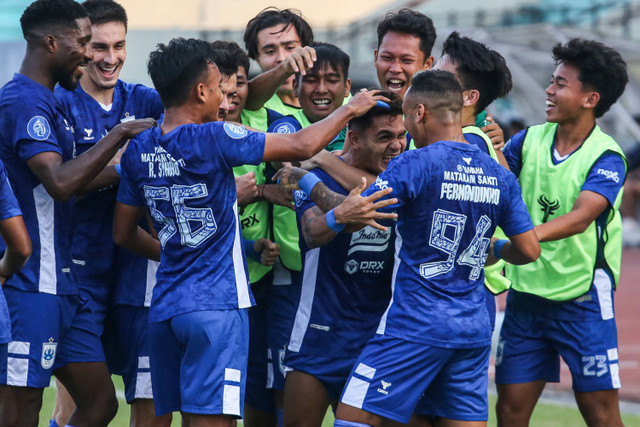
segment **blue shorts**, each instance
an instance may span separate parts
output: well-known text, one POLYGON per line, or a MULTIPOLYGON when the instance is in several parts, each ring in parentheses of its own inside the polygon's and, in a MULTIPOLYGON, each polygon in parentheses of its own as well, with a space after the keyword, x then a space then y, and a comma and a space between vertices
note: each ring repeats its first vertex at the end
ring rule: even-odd
POLYGON ((423 394, 427 399, 421 409, 430 415, 465 421, 486 421, 488 417, 488 398, 487 393, 490 346, 471 349, 448 349, 410 342, 390 336, 376 335, 369 342, 358 359, 350 376, 341 398, 342 403, 403 423, 408 423, 423 394))
POLYGON ((560 355, 568 366, 572 375, 574 391, 582 392, 616 389, 621 387, 619 372, 616 323, 614 318, 606 320, 572 322, 545 318, 522 310, 514 310, 507 307, 496 354, 496 384, 525 383, 540 380, 551 382, 558 382, 560 377, 560 355))
POLYGON ((198 414, 224 414, 238 417, 242 417, 247 370, 248 348, 248 320, 247 309, 237 310, 200 311, 183 314, 166 321, 149 323, 149 334, 151 374, 155 408, 157 416, 176 411, 198 414))
POLYGON ((112 374, 121 375, 125 386, 125 395, 127 403, 131 403, 134 399, 154 399, 151 387, 151 379, 149 357, 148 330, 148 318, 149 308, 124 305, 117 305, 110 310, 105 325, 103 340, 108 365, 112 374))
POLYGON ((266 304, 267 310, 266 318, 267 330, 267 340, 268 350, 267 354, 268 362, 268 370, 267 387, 279 390, 284 390, 284 360, 285 350, 290 338, 300 297, 301 287, 299 279, 300 272, 291 272, 292 280, 292 285, 272 285, 270 289, 266 304))
POLYGON ((348 378, 358 357, 331 357, 311 355, 287 350, 285 357, 285 372, 296 371, 304 372, 313 376, 322 382, 325 389, 330 400, 337 400, 341 395, 348 378))
POLYGON ((89 316, 90 308, 86 300, 77 295, 61 296, 35 292, 27 292, 8 286, 3 289, 10 312, 12 341, 0 349, 0 383, 9 385, 41 388, 49 386, 52 371, 73 362, 85 362, 104 361, 104 357, 100 337, 95 335, 95 330, 81 321, 89 316))

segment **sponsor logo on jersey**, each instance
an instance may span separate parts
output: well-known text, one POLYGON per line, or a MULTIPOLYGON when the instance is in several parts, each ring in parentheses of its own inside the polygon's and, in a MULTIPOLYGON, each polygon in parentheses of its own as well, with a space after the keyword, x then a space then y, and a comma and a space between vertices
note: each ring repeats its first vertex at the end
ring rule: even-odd
MULTIPOLYGON (((247 217, 241 219, 241 229, 243 230, 252 226, 259 223, 260 222, 257 217, 257 213, 254 213, 254 214, 247 217)), ((243 208, 240 213, 241 217, 244 213, 244 209, 243 208)))
POLYGON ((391 387, 392 383, 382 380, 380 381, 382 388, 377 389, 378 392, 385 395, 388 395, 389 391, 387 390, 391 387))
POLYGON ((378 230, 370 226, 368 226, 352 234, 348 255, 360 251, 381 252, 386 250, 388 246, 392 230, 388 229, 386 231, 378 230))
POLYGON ((295 133, 296 129, 291 123, 287 122, 283 122, 275 127, 273 132, 275 133, 284 134, 288 134, 295 133))
POLYGON ((51 132, 51 128, 48 121, 45 117, 41 116, 35 116, 30 119, 27 125, 27 132, 30 137, 36 140, 46 140, 50 136, 51 132))
POLYGON ((226 122, 222 125, 225 131, 228 136, 234 139, 241 139, 247 136, 248 132, 244 126, 236 125, 226 122))
POLYGON ((377 177, 375 183, 375 185, 378 189, 383 190, 388 188, 388 181, 384 180, 383 180, 379 177, 377 177))
POLYGON ((93 134, 93 129, 90 129, 84 128, 84 133, 85 131, 86 135, 84 138, 84 140, 92 140, 95 138, 91 135, 93 134))
POLYGON ((293 196, 294 202, 296 207, 300 207, 303 201, 307 199, 307 196, 305 192, 301 190, 296 190, 293 192, 293 196))
POLYGON ((613 180, 614 182, 619 183, 619 176, 617 171, 613 172, 615 171, 606 170, 599 168, 601 169, 598 169, 597 173, 602 175, 609 179, 613 180))
POLYGON ((470 164, 472 160, 472 158, 470 157, 466 158, 468 157, 464 157, 462 158, 464 162, 468 165, 470 165, 470 164))
POLYGON ((45 369, 51 369, 54 364, 57 346, 57 343, 55 343, 53 337, 51 337, 48 342, 43 343, 41 361, 41 366, 45 369))
POLYGON ((550 215, 553 215, 556 210, 560 207, 560 202, 557 200, 550 200, 547 196, 543 194, 538 198, 538 202, 541 206, 541 210, 542 210, 544 214, 543 216, 542 223, 546 223, 548 220, 550 215))
POLYGON ((344 268, 347 273, 349 274, 353 274, 357 272, 359 267, 358 263, 357 261, 352 259, 353 260, 348 260, 345 264, 344 268))
POLYGON ((355 274, 356 272, 369 273, 374 273, 374 274, 382 272, 384 269, 384 261, 372 260, 374 261, 366 261, 366 260, 358 262, 358 261, 352 259, 347 261, 344 267, 345 271, 349 274, 355 274))

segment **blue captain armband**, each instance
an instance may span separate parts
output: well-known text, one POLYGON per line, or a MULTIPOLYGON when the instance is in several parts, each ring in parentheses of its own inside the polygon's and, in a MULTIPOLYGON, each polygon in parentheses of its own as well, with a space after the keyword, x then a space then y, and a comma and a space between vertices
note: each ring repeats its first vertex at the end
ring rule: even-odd
POLYGON ((303 192, 309 196, 315 185, 322 180, 315 175, 316 174, 311 173, 307 173, 299 180, 298 185, 303 192))
POLYGON ((503 259, 501 257, 501 252, 504 246, 508 241, 507 239, 500 239, 495 243, 494 248, 494 254, 495 258, 499 259, 503 259))

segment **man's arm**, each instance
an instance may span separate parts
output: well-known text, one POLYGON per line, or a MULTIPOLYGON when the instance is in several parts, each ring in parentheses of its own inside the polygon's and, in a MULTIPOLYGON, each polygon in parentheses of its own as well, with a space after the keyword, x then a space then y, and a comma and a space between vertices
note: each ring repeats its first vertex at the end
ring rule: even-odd
POLYGON ((249 93, 245 107, 246 109, 255 111, 263 107, 264 105, 286 81, 292 74, 299 73, 304 76, 307 70, 312 68, 316 58, 315 50, 311 47, 298 47, 283 62, 273 69, 260 74, 249 81, 249 93))
POLYGON ((66 162, 62 162, 62 157, 57 152, 42 152, 32 157, 27 161, 27 165, 43 184, 50 196, 59 201, 66 201, 79 191, 99 174, 116 153, 123 143, 144 130, 156 125, 155 119, 139 119, 120 124, 115 127, 103 138, 90 149, 77 157, 66 162))
POLYGON ((132 206, 117 202, 115 209, 113 235, 114 241, 116 244, 124 247, 136 254, 155 261, 160 261, 161 246, 159 241, 155 239, 147 232, 138 225, 145 212, 145 208, 141 206, 132 206))
POLYGON ((4 284, 7 279, 21 269, 30 257, 32 252, 32 244, 21 215, 5 219, 0 222, 0 235, 6 245, 6 250, 0 262, 0 284, 4 284))
POLYGON ((584 232, 589 226, 609 205, 608 200, 600 194, 590 191, 581 191, 571 211, 567 213, 535 227, 535 231, 541 243, 563 239, 584 232))
POLYGON ((363 90, 354 96, 347 104, 340 107, 326 118, 293 134, 266 133, 263 159, 264 162, 279 161, 291 161, 308 159, 324 148, 347 124, 353 118, 365 114, 379 101, 390 102, 387 98, 377 95, 378 91, 369 91, 363 90))
POLYGON ((308 247, 313 248, 324 246, 331 241, 337 236, 337 233, 327 226, 326 215, 319 207, 313 206, 305 211, 301 219, 300 223, 302 234, 308 247))
MULTIPOLYGON (((500 251, 500 258, 514 265, 521 265, 533 262, 540 256, 541 250, 537 236, 534 230, 530 230, 523 233, 509 237, 509 240, 505 242, 500 251)), ((494 264, 499 258, 496 257, 495 248, 498 239, 493 238, 490 246, 489 255, 486 265, 494 264)))

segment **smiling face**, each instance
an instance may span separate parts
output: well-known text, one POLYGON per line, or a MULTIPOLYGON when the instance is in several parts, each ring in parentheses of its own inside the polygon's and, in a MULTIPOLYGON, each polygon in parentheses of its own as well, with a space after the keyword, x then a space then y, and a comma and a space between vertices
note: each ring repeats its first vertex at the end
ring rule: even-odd
POLYGON ((92 36, 90 45, 90 49, 93 55, 93 59, 86 67, 85 72, 88 79, 87 83, 99 90, 106 90, 113 89, 116 85, 123 64, 126 58, 126 28, 121 22, 109 22, 99 25, 92 26, 92 36))
POLYGON ((236 75, 236 88, 231 97, 229 107, 227 114, 226 120, 240 123, 242 110, 244 109, 248 96, 248 83, 247 72, 243 66, 239 66, 236 75))
MULTIPOLYGON (((263 72, 273 69, 285 60, 297 47, 301 46, 300 38, 294 26, 290 24, 287 28, 284 24, 279 24, 273 27, 266 28, 258 32, 257 36, 258 44, 258 54, 256 61, 263 72)), ((292 86, 294 76, 291 76, 280 88, 277 92, 284 92, 291 93, 293 89, 292 86)))
POLYGON ((406 144, 406 132, 401 115, 391 116, 384 115, 373 118, 371 126, 364 130, 357 131, 349 130, 355 133, 350 139, 354 153, 354 160, 357 165, 376 175, 384 171, 391 160, 399 155, 404 151, 406 144))
POLYGON ((560 124, 577 120, 584 113, 586 109, 593 111, 592 98, 595 92, 584 87, 579 78, 579 70, 571 65, 561 63, 557 67, 552 76, 552 80, 546 91, 546 106, 545 110, 547 121, 560 124))
POLYGON ((228 120, 228 113, 230 106, 232 100, 236 90, 236 84, 237 78, 236 74, 229 76, 223 75, 222 80, 220 85, 220 89, 222 93, 222 100, 219 109, 218 120, 222 121, 224 120, 228 120))
POLYGON ((403 97, 409 86, 413 75, 422 70, 430 68, 433 62, 433 57, 425 58, 424 53, 420 49, 420 38, 413 35, 390 31, 385 34, 379 47, 374 54, 374 62, 380 86, 385 90, 391 91, 397 93, 403 97))
POLYGON ((91 39, 91 26, 88 18, 81 18, 76 20, 77 28, 65 30, 56 37, 58 48, 56 52, 55 66, 56 70, 56 79, 62 88, 69 90, 73 90, 77 87, 78 81, 83 74, 83 70, 88 62, 92 59, 91 54, 86 47, 91 39))
POLYGON ((294 88, 298 93, 300 104, 304 113, 311 123, 314 123, 325 118, 342 105, 350 90, 350 80, 345 78, 341 68, 337 68, 326 62, 321 68, 317 69, 315 67, 295 82, 294 88))

